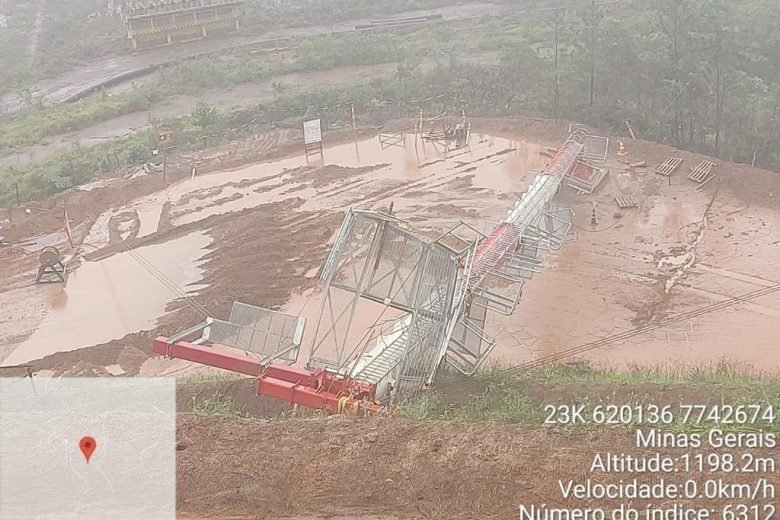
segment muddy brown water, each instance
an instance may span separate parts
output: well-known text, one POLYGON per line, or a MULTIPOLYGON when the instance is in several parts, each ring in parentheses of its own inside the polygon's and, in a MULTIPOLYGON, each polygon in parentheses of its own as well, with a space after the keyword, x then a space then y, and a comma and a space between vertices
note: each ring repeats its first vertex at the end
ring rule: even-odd
MULTIPOLYGON (((652 322, 776 283, 772 268, 780 265, 776 230, 780 228, 777 213, 761 207, 745 208, 723 194, 714 201, 702 235, 704 210, 713 202, 713 194, 696 191, 685 178, 675 179, 674 185, 658 184, 652 172, 621 172, 622 165, 611 163, 614 173, 593 196, 577 196, 564 190, 561 201, 575 209, 577 240, 546 257, 543 271, 526 284, 520 305, 512 316, 492 316, 487 325, 498 344, 491 358, 514 364, 565 353, 571 348, 637 327, 639 318, 652 322), (615 194, 633 194, 641 201, 638 208, 620 212, 614 209, 615 194), (591 209, 597 209, 599 225, 590 226, 591 209)), ((116 242, 118 224, 121 238, 141 238, 179 226, 196 224, 206 218, 296 199, 304 201, 294 209, 313 215, 352 208, 385 209, 393 201, 395 214, 421 230, 440 230, 462 220, 486 229, 502 217, 523 192, 533 171, 543 168, 547 159, 539 154, 543 145, 518 140, 474 134, 468 148, 453 149, 408 135, 394 147, 378 137, 325 147, 321 157, 299 155, 183 180, 149 196, 138 198, 98 216, 84 244, 91 251, 116 242), (127 226, 130 216, 138 225, 127 226)), ((777 293, 747 303, 700 316, 582 354, 581 358, 610 366, 665 365, 673 368, 714 363, 724 358, 768 370, 780 366, 775 339, 780 331, 780 303, 777 293)), ((65 296, 31 291, 29 306, 44 305, 44 316, 22 348, 16 345, 13 359, 31 359, 40 354, 97 344, 130 332, 150 329, 174 296, 151 288, 129 297, 124 326, 114 317, 94 327, 89 300, 113 306, 109 286, 90 274, 84 286, 69 284, 65 296), (68 324, 76 332, 64 337, 59 333, 68 324), (145 305, 143 292, 152 295, 152 305, 145 305)), ((193 270, 206 242, 191 250, 177 241, 158 244, 171 254, 155 258, 151 262, 179 285, 198 282, 193 270), (180 271, 193 273, 190 278, 180 279, 180 271), (193 263, 176 264, 186 257, 193 263)), ((284 310, 307 317, 307 336, 314 330, 321 300, 318 291, 293 297, 284 310)), ((315 278, 317 269, 296 269, 295 258, 289 258, 289 277, 315 278)), ((377 308, 358 315, 358 322, 368 328, 378 317, 377 308)), ((365 330, 357 330, 348 340, 350 347, 360 347, 365 330)), ((75 272, 95 272, 95 265, 88 263, 75 272)), ((306 341, 301 356, 309 355, 306 341)))
POLYGON ((126 212, 137 212, 142 236, 150 235, 158 229, 163 206, 169 204, 170 223, 175 226, 199 221, 214 215, 219 215, 293 198, 301 198, 306 201, 301 210, 315 210, 345 208, 362 201, 372 203, 370 193, 381 187, 407 183, 399 193, 394 209, 405 217, 414 217, 419 205, 431 205, 432 201, 453 203, 467 210, 490 210, 497 217, 495 194, 523 191, 529 170, 544 168, 545 158, 539 154, 543 147, 538 144, 495 137, 473 135, 471 147, 460 149, 446 148, 439 143, 417 139, 407 134, 406 141, 396 145, 385 145, 377 137, 347 144, 326 147, 321 157, 300 155, 278 161, 261 163, 233 170, 200 176, 179 182, 162 191, 101 215, 84 242, 89 248, 100 249, 109 241, 108 224, 111 218, 126 212), (319 180, 316 172, 311 176, 305 175, 305 169, 315 170, 326 165, 336 165, 341 168, 371 167, 370 171, 360 172, 345 171, 340 176, 344 179, 319 180), (441 190, 443 186, 462 179, 472 190, 485 190, 486 200, 479 200, 460 190, 441 190), (323 189, 326 185, 335 189, 323 189))
POLYGON ((200 258, 212 240, 204 234, 198 232, 162 244, 150 245, 131 251, 123 252, 95 262, 87 262, 69 274, 66 286, 62 287, 50 298, 45 316, 31 336, 15 348, 3 361, 4 365, 22 364, 58 352, 65 352, 118 339, 130 333, 153 328, 157 317, 163 314, 167 303, 196 288, 191 285, 200 280, 202 273, 198 266, 200 258))
MULTIPOLYGON (((543 168, 545 161, 539 144, 474 134, 469 147, 454 148, 408 135, 396 145, 388 145, 377 137, 324 148, 321 158, 299 156, 191 178, 97 216, 83 244, 85 252, 97 251, 116 240, 147 237, 165 229, 198 222, 206 218, 298 198, 305 200, 299 211, 342 210, 352 206, 384 208, 393 199, 397 215, 443 228, 470 211, 487 214, 496 219, 502 218, 509 202, 498 202, 495 195, 523 191, 528 171, 543 168)), ((119 253, 97 261, 86 262, 71 273, 65 288, 37 291, 43 307, 41 321, 24 343, 4 347, 8 354, 3 364, 22 363, 51 354, 104 343, 134 332, 151 329, 169 304, 203 276, 197 265, 211 239, 200 232, 188 236, 119 253)), ((358 322, 371 326, 377 312, 358 316, 358 322)), ((290 276, 313 276, 317 273, 296 273, 291 269, 290 276)), ((360 333, 349 341, 361 342, 360 333)))

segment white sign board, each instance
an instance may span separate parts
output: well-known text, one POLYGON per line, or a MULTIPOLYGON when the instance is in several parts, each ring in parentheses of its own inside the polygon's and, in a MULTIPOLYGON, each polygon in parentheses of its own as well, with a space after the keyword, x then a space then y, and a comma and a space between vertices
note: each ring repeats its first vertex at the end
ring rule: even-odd
POLYGON ((308 145, 309 144, 319 143, 322 141, 321 124, 320 118, 315 120, 307 121, 303 122, 304 138, 304 144, 308 145))

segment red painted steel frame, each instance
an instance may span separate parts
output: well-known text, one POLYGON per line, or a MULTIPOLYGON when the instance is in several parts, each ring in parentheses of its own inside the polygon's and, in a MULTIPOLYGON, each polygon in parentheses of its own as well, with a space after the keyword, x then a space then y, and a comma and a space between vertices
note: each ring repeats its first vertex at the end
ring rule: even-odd
MULTIPOLYGON (((500 222, 482 242, 475 251, 474 260, 474 272, 480 272, 480 264, 489 263, 488 267, 495 267, 500 263, 513 243, 502 243, 502 239, 505 229, 513 224, 507 222, 500 222), (494 260, 488 260, 489 254, 494 249, 499 252, 494 254, 494 260)), ((577 165, 576 156, 566 157, 566 153, 569 152, 568 147, 573 146, 581 146, 575 143, 568 142, 563 145, 545 168, 544 173, 548 173, 560 165, 565 166, 565 170, 561 175, 561 179, 567 174, 577 165), (566 165, 566 161, 571 161, 567 164, 566 165)))
POLYGON ((183 342, 170 343, 167 337, 158 337, 153 342, 153 351, 158 354, 257 377, 258 394, 276 398, 311 408, 324 410, 331 413, 364 413, 372 414, 380 411, 381 406, 375 402, 376 385, 360 383, 320 370, 309 370, 272 363, 264 366, 256 360, 243 355, 226 352, 221 352, 209 347, 183 342))

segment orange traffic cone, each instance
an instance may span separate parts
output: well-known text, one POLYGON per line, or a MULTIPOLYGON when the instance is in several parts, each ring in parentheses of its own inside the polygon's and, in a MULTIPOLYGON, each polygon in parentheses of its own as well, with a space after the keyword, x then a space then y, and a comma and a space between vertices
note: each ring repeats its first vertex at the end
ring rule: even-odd
POLYGON ((627 155, 628 153, 622 140, 619 140, 619 149, 617 153, 617 155, 622 157, 627 155))

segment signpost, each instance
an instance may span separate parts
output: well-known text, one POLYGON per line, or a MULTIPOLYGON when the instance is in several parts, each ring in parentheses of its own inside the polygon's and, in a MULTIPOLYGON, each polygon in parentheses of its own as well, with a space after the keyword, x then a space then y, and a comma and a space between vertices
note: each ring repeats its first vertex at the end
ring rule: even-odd
POLYGON ((176 147, 174 139, 174 132, 165 128, 158 133, 158 149, 161 149, 163 153, 163 179, 165 182, 167 175, 167 157, 168 151, 173 149, 176 147))
POLYGON ((323 151, 322 146, 322 138, 321 119, 314 119, 316 120, 304 121, 303 124, 303 128, 305 153, 308 160, 309 155, 319 153, 321 156, 323 151))

